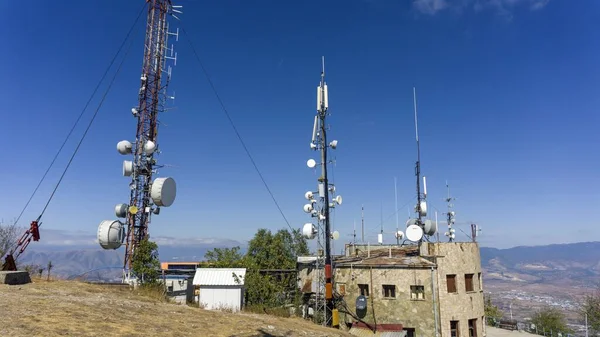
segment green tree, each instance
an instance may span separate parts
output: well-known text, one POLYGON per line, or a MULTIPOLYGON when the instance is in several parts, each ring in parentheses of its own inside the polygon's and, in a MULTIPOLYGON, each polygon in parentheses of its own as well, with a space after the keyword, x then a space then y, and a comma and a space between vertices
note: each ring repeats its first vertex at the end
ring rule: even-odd
POLYGON ((584 300, 582 304, 581 316, 583 322, 585 319, 586 314, 587 316, 588 328, 591 336, 600 336, 600 284, 593 293, 587 295, 584 300))
POLYGON ((486 319, 487 326, 488 325, 495 326, 497 321, 501 319, 503 317, 503 313, 497 306, 492 304, 491 297, 492 296, 485 296, 484 294, 484 308, 486 319))
POLYGON ((158 256, 158 245, 154 242, 150 241, 146 238, 139 242, 137 247, 132 257, 132 269, 134 276, 139 279, 141 285, 153 285, 157 284, 159 274, 160 264, 158 256))
MULTIPOLYGON (((4 221, 0 220, 0 258, 2 258, 8 253, 10 248, 14 246, 17 242, 19 232, 20 228, 17 227, 13 221, 9 223, 5 223, 4 221)), ((1 261, 0 264, 1 265, 4 261, 1 261)))
POLYGON ((247 269, 245 281, 246 291, 246 300, 248 304, 266 307, 276 307, 295 300, 297 284, 296 274, 283 271, 286 270, 295 270, 297 256, 309 254, 307 243, 299 230, 279 230, 274 234, 268 229, 259 229, 248 245, 247 253, 242 257, 239 247, 227 248, 215 248, 205 254, 206 260, 216 267, 243 267, 247 269))
POLYGON ((240 252, 240 248, 241 247, 237 246, 232 248, 214 248, 213 250, 205 252, 205 258, 213 267, 222 268, 233 268, 244 267, 243 255, 240 252))
POLYGON ((535 325, 539 334, 543 334, 544 332, 549 333, 557 334, 558 333, 562 333, 564 334, 572 331, 568 328, 566 319, 563 313, 559 309, 551 307, 546 307, 536 312, 531 319, 531 323, 535 325))

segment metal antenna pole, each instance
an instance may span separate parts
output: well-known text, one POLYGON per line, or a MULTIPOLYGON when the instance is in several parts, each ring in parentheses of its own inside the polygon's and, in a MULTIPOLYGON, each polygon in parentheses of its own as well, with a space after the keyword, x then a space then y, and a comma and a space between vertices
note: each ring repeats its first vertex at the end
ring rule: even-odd
POLYGON ((453 205, 451 203, 453 199, 450 195, 450 192, 448 183, 446 180, 447 192, 447 196, 446 200, 447 204, 447 218, 448 232, 446 232, 446 236, 450 237, 449 238, 449 242, 453 242, 455 237, 454 233, 455 231, 452 227, 455 221, 455 216, 453 211, 452 210, 453 205))
POLYGON ((331 241, 329 193, 329 185, 327 173, 327 152, 328 146, 326 134, 327 129, 326 124, 327 108, 325 102, 327 94, 325 88, 325 74, 324 57, 322 57, 322 64, 323 66, 321 76, 321 94, 323 99, 321 101, 321 108, 319 112, 321 138, 321 151, 322 175, 319 180, 324 186, 324 191, 323 195, 324 201, 324 213, 323 211, 325 226, 325 294, 326 305, 325 318, 325 326, 331 326, 331 315, 333 308, 332 286, 333 280, 331 260, 331 241))
POLYGON ((417 159, 415 167, 416 182, 417 198, 417 208, 416 206, 417 217, 419 225, 421 225, 421 201, 420 178, 420 146, 418 132, 417 104, 416 101, 416 89, 417 88, 413 87, 413 103, 414 107, 415 127, 416 135, 417 155, 417 159))
MULTIPOLYGON (((330 216, 333 208, 342 203, 342 199, 339 195, 335 197, 335 186, 329 183, 328 174, 328 148, 336 149, 338 140, 327 141, 326 133, 328 128, 326 122, 326 117, 328 113, 328 93, 325 78, 324 56, 322 62, 322 69, 320 82, 317 88, 317 111, 313 128, 312 140, 310 146, 314 150, 320 150, 321 160, 321 175, 318 179, 318 187, 319 203, 315 200, 313 191, 306 192, 305 197, 309 200, 310 204, 305 205, 305 211, 318 219, 318 230, 314 230, 314 225, 310 223, 306 224, 303 230, 305 237, 312 239, 317 232, 319 249, 324 252, 324 262, 319 255, 317 259, 317 268, 319 289, 316 295, 315 317, 319 317, 323 313, 323 325, 332 326, 332 316, 334 307, 333 286, 333 268, 331 250, 331 237, 337 238, 339 233, 331 231, 331 223, 330 216), (324 247, 321 245, 324 240, 324 247)), ((313 158, 306 162, 309 168, 314 168, 317 164, 313 158)))
POLYGON ((361 234, 361 241, 364 245, 365 240, 364 235, 364 205, 361 205, 361 229, 362 233, 361 234))

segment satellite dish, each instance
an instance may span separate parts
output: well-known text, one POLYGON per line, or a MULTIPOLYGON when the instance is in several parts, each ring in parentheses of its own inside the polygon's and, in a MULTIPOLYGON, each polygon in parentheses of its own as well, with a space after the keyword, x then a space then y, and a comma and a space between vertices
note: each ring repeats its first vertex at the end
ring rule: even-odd
POLYGON ((310 148, 314 150, 315 149, 317 148, 317 145, 312 142, 310 144, 310 148))
POLYGON ((122 244, 123 240, 125 236, 125 229, 124 224, 117 220, 103 220, 98 227, 97 238, 100 245, 103 249, 118 249, 122 244))
POLYGON ((438 229, 437 222, 436 222, 429 220, 425 220, 424 223, 423 230, 424 234, 429 236, 434 235, 437 231, 438 229))
POLYGON ((314 239, 315 237, 316 231, 315 226, 311 223, 308 223, 304 224, 302 231, 303 236, 307 239, 314 239))
POLYGON ((153 153, 154 152, 156 148, 156 144, 152 141, 148 140, 144 145, 144 149, 145 153, 149 155, 153 153))
POLYGON ((343 196, 339 195, 334 198, 336 199, 334 199, 337 204, 340 205, 342 204, 342 197, 343 196))
POLYGON ((417 225, 418 219, 409 219, 406 223, 406 227, 408 227, 412 225, 417 225))
POLYGON ((131 154, 132 152, 132 143, 126 140, 124 140, 117 143, 117 149, 120 154, 124 155, 131 154))
POLYGON ((417 225, 411 225, 407 227, 406 231, 406 235, 407 239, 413 242, 417 242, 421 240, 423 236, 423 231, 421 227, 417 225))
POLYGON ((424 217, 427 215, 427 204, 425 200, 421 200, 420 205, 420 215, 424 217))
POLYGON ((404 237, 404 232, 400 231, 399 229, 395 234, 395 236, 398 240, 402 240, 404 237))
POLYGON ((309 200, 309 201, 313 199, 313 192, 311 191, 307 191, 305 194, 305 199, 309 200))
POLYGON ((115 207, 115 213, 118 218, 125 218, 127 215, 127 211, 129 206, 127 204, 121 203, 122 204, 117 204, 115 207))
POLYGON ((123 176, 131 176, 131 175, 133 172, 133 162, 128 160, 125 160, 123 163, 123 176))
POLYGON ((332 239, 334 240, 338 240, 340 235, 338 231, 334 231, 331 236, 332 239))
POLYGON ((155 179, 152 185, 150 193, 152 198, 154 202, 157 206, 162 206, 166 207, 170 206, 174 202, 176 195, 176 184, 173 178, 168 177, 166 178, 159 178, 155 179))
POLYGON ((305 204, 303 208, 304 212, 309 213, 311 213, 313 209, 313 208, 312 204, 305 204))
POLYGON ((337 140, 334 140, 330 142, 330 146, 332 149, 336 149, 338 142, 337 140))
POLYGON ((312 169, 313 168, 316 166, 316 161, 313 159, 309 159, 307 162, 307 166, 312 169))
POLYGON ((367 300, 365 296, 361 295, 357 297, 356 302, 356 307, 357 311, 361 311, 366 310, 367 306, 367 300))

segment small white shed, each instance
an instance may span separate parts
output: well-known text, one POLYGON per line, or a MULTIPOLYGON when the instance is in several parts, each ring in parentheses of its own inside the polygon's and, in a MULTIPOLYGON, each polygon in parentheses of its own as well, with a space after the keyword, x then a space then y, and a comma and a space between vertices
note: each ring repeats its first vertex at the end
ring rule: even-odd
POLYGON ((193 281, 193 285, 199 288, 198 299, 198 304, 208 310, 223 309, 235 311, 240 311, 243 305, 246 268, 197 268, 193 281))

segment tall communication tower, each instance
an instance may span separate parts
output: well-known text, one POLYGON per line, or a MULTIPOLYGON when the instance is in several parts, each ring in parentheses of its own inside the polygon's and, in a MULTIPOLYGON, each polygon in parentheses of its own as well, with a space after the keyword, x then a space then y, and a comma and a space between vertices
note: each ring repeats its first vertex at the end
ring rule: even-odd
POLYGON ((167 20, 168 15, 175 17, 181 7, 172 5, 171 0, 146 0, 148 7, 144 52, 137 106, 131 109, 133 117, 137 119, 135 142, 124 140, 117 143, 117 149, 121 155, 133 155, 133 159, 123 161, 123 176, 131 177, 130 188, 130 200, 128 204, 118 204, 115 208, 116 217, 126 219, 126 223, 116 220, 106 220, 101 223, 98 230, 98 240, 103 249, 118 249, 124 241, 126 248, 123 265, 123 282, 133 282, 136 275, 130 275, 134 256, 138 243, 149 237, 148 229, 152 214, 159 215, 161 207, 168 207, 173 204, 176 194, 176 184, 172 177, 161 177, 151 180, 159 167, 156 156, 160 153, 158 145, 158 118, 160 113, 165 111, 167 99, 175 99, 166 93, 171 77, 172 68, 166 61, 172 61, 176 66, 177 57, 172 44, 169 48, 169 37, 174 36, 178 41, 179 31, 171 32, 167 20))
POLYGON ((313 159, 307 160, 307 166, 312 169, 319 165, 321 166, 321 175, 318 179, 318 190, 305 192, 305 198, 310 202, 304 206, 304 211, 317 219, 317 227, 312 223, 306 223, 303 228, 303 235, 308 239, 318 238, 317 271, 319 276, 318 287, 316 295, 315 318, 323 317, 322 324, 330 327, 332 323, 332 313, 334 309, 333 288, 333 272, 331 254, 331 239, 335 240, 340 237, 337 231, 331 232, 330 212, 335 207, 342 204, 342 196, 335 197, 335 186, 329 183, 327 172, 328 159, 327 154, 328 148, 337 149, 338 140, 333 140, 327 144, 326 132, 328 128, 325 119, 328 114, 328 89, 325 80, 324 56, 322 62, 321 80, 317 90, 317 113, 314 119, 312 138, 310 148, 315 151, 320 150, 321 160, 319 164, 313 159), (318 200, 314 197, 318 194, 318 200))

